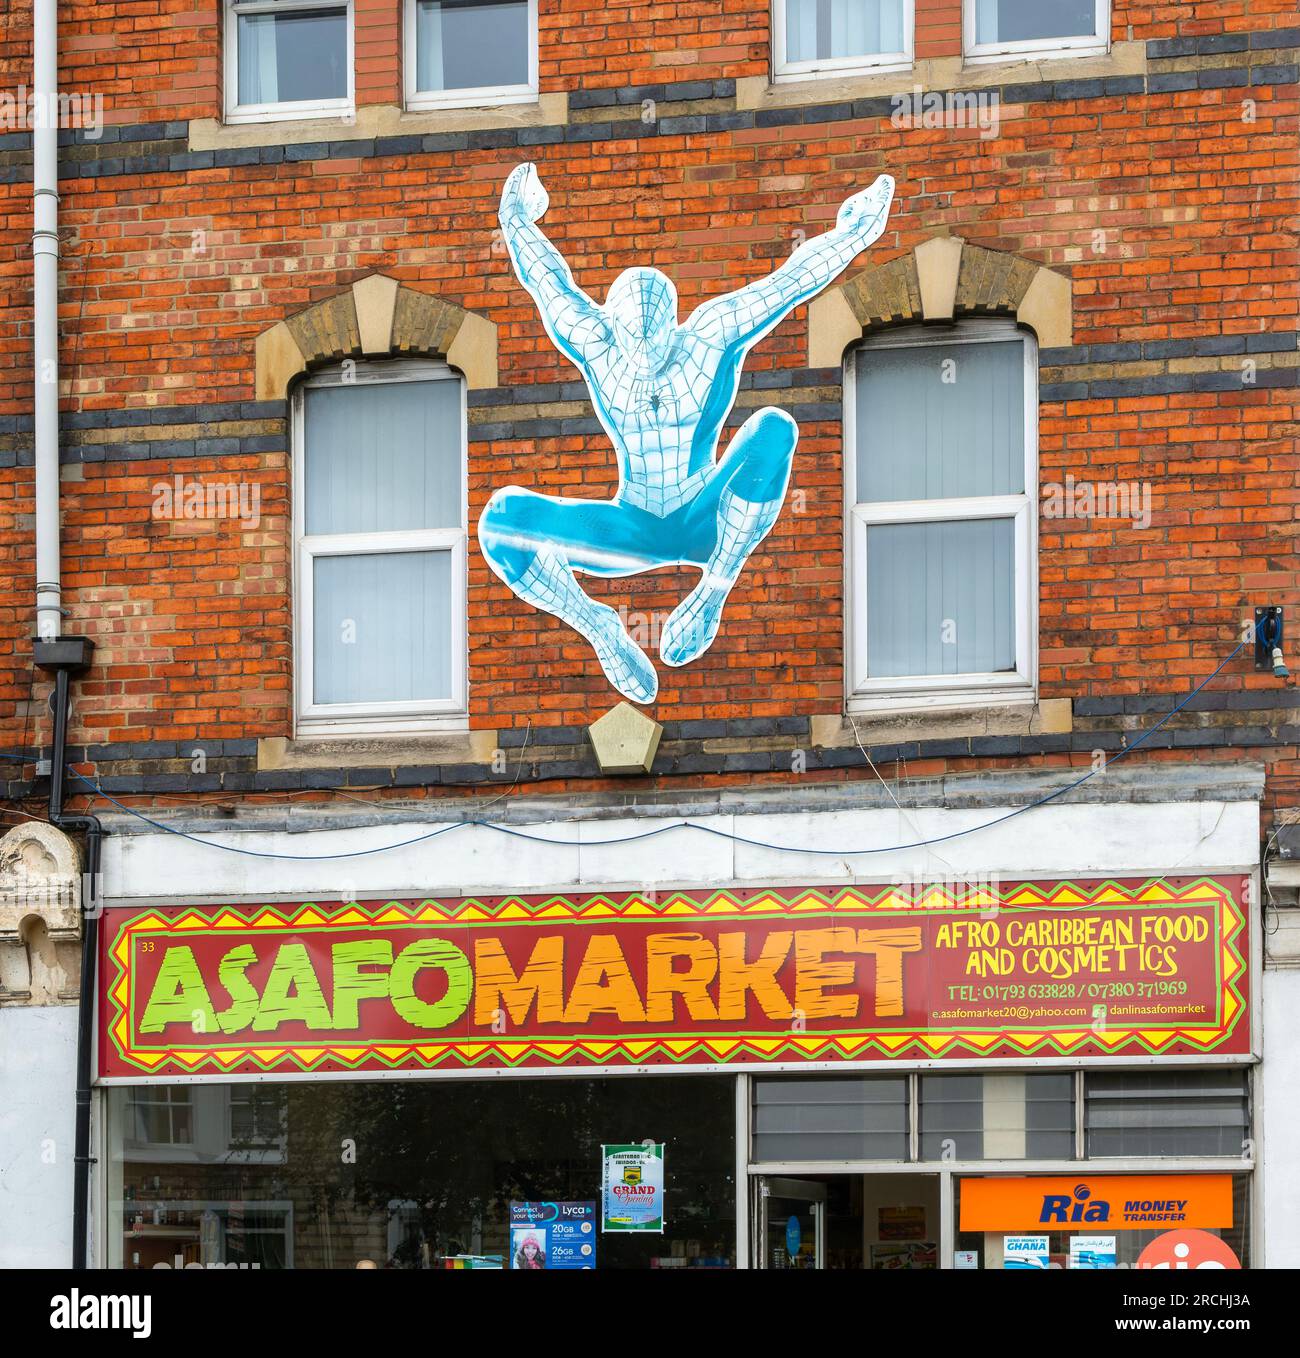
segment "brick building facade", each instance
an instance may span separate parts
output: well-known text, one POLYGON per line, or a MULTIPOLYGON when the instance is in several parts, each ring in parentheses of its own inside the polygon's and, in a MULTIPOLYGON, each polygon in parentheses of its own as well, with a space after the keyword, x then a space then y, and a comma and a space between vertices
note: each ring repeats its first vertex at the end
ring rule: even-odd
MULTIPOLYGON (((244 113, 234 40, 241 4, 119 0, 59 6, 59 89, 102 102, 102 123, 59 132, 59 441, 64 631, 94 641, 93 665, 73 682, 67 809, 105 818, 105 899, 304 899, 337 886, 315 869, 265 880, 178 846, 190 884, 170 874, 157 825, 305 854, 295 829, 365 836, 470 818, 564 827, 726 817, 728 833, 798 847, 848 845, 846 858, 733 865, 729 880, 1095 877, 1242 869, 1261 893, 1278 835, 1300 815, 1296 690, 1244 649, 1119 767, 1026 820, 1024 858, 1010 830, 981 851, 850 860, 852 853, 966 832, 1103 768, 1232 655, 1257 607, 1296 608, 1300 17, 1286 0, 1098 5, 1102 30, 1066 42, 980 47, 976 5, 944 0, 900 4, 900 60, 799 60, 785 5, 535 0, 535 68, 521 94, 456 100, 420 93, 414 41, 424 8, 394 0, 341 0, 349 70, 326 111, 244 113), (508 173, 533 162, 552 202, 540 224, 597 301, 623 269, 650 264, 673 278, 684 317, 707 299, 767 276, 881 173, 897 183, 885 233, 814 300, 785 319, 748 358, 722 445, 761 407, 788 412, 800 427, 785 509, 734 585, 716 643, 690 665, 658 668, 659 693, 643 710, 660 728, 648 773, 612 774, 588 728, 621 700, 582 636, 513 595, 480 554, 474 530, 491 493, 509 482, 551 495, 610 500, 620 485, 615 455, 578 372, 552 343, 514 271, 496 214, 508 173), (447 691, 424 712, 326 712, 302 686, 307 651, 302 467, 306 384, 383 380, 384 370, 447 378, 464 397, 464 504, 453 561, 447 691), (1015 655, 985 666, 1011 678, 941 684, 945 659, 916 679, 865 616, 873 514, 854 516, 872 432, 856 410, 880 355, 1024 345, 1026 463, 1014 564, 1015 655), (183 499, 211 485, 252 492, 253 514, 183 499), (1051 857, 1076 832, 1101 841, 1051 857)), ((49 675, 35 666, 30 131, 13 120, 0 139, 5 344, 0 351, 0 706, 9 810, 42 816, 53 740, 49 675)), ((703 856, 598 871, 490 866, 467 852, 447 869, 358 867, 343 895, 616 882, 713 883, 703 856)), ((582 584, 614 609, 652 659, 664 621, 699 577, 675 568, 582 584)), ((7 89, 30 84, 31 2, 7 14, 0 49, 7 89)), ((1279 1067, 1277 1107, 1300 1100, 1300 1079, 1279 1067)), ((4 1013, 31 1006, 17 977, 4 1013)), ((946 622, 947 594, 915 623, 946 622)))

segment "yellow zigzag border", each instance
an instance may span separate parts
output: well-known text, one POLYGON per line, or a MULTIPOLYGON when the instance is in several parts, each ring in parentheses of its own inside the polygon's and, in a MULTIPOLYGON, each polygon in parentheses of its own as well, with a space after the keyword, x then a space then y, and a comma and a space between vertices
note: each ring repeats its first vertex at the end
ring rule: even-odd
POLYGON ((176 916, 149 909, 124 921, 106 952, 115 972, 105 991, 112 1012, 105 1027, 120 1059, 149 1074, 192 1073, 205 1067, 221 1074, 242 1067, 304 1073, 330 1068, 413 1068, 545 1065, 735 1064, 741 1062, 989 1055, 1069 1055, 1088 1041, 1108 1050, 1157 1054, 1178 1041, 1207 1052, 1224 1043, 1247 1010, 1239 984, 1247 965, 1239 940, 1246 920, 1226 882, 1200 877, 1181 889, 1151 878, 1130 889, 1111 879, 1088 888, 1072 882, 1014 884, 1002 892, 952 893, 938 885, 912 893, 893 887, 718 889, 708 892, 670 891, 657 900, 635 892, 621 898, 599 893, 576 900, 562 895, 424 900, 412 905, 391 901, 369 907, 353 902, 329 912, 310 902, 288 906, 187 908, 176 916), (588 1039, 459 1039, 413 1044, 387 1041, 289 1046, 261 1044, 220 1051, 134 1050, 129 1048, 131 945, 135 934, 296 927, 336 928, 421 923, 444 927, 485 923, 539 923, 730 917, 866 914, 898 910, 1084 908, 1107 904, 1178 905, 1213 901, 1221 903, 1223 1029, 1184 1028, 956 1033, 898 1032, 871 1035, 854 1032, 632 1039, 601 1036, 588 1039))

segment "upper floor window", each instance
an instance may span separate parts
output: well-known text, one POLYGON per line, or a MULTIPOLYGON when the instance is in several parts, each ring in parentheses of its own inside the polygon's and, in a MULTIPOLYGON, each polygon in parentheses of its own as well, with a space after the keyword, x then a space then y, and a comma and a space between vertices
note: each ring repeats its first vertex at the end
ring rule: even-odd
POLYGON ((463 380, 442 364, 414 362, 367 365, 312 377, 295 392, 296 662, 299 728, 342 734, 463 724, 466 707, 466 430, 463 380))
POLYGON ((967 321, 941 330, 911 328, 867 342, 850 359, 846 388, 847 686, 851 708, 943 706, 1030 699, 1034 691, 1036 622, 1035 526, 1031 509, 1036 478, 1036 349, 1032 338, 1007 321, 967 321))
POLYGON ((288 1089, 283 1085, 254 1083, 230 1086, 228 1107, 229 1125, 227 1138, 229 1146, 236 1150, 283 1150, 287 1142, 288 1089))
POLYGON ((776 80, 802 79, 818 75, 843 75, 865 70, 907 68, 912 61, 913 0, 774 0, 772 24, 773 38, 773 73, 776 80))
POLYGON ((1108 49, 1110 0, 964 0, 964 47, 967 57, 976 60, 995 60, 1022 54, 1035 57, 1058 55, 1076 56, 1104 52, 1108 49))
POLYGON ((135 1148, 188 1146, 194 1142, 194 1111, 192 1089, 184 1086, 144 1086, 126 1092, 125 1145, 135 1148))
POLYGON ((418 109, 533 100, 537 94, 537 0, 405 0, 405 68, 407 108, 418 109))
POLYGON ((225 0, 226 119, 232 123, 348 114, 354 109, 352 0, 225 0))

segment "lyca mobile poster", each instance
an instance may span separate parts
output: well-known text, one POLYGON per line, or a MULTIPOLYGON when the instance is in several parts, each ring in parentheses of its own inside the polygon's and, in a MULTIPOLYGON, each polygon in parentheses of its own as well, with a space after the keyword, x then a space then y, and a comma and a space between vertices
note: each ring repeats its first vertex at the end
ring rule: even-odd
POLYGON ((595 1269, 596 1262, 595 1202, 511 1202, 510 1207, 510 1269, 525 1270, 595 1269))

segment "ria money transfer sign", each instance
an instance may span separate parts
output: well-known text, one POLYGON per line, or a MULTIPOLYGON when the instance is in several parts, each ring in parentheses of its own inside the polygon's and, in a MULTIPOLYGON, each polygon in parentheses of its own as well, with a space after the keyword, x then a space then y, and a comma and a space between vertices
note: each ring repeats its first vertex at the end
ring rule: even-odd
POLYGON ((694 890, 327 903, 108 909, 101 932, 100 1077, 109 1079, 272 1072, 282 1075, 428 1069, 451 1073, 490 1069, 797 1065, 805 1061, 1249 1054, 1249 937, 1241 878, 1182 878, 1020 883, 956 892, 942 887, 838 886, 694 890))

